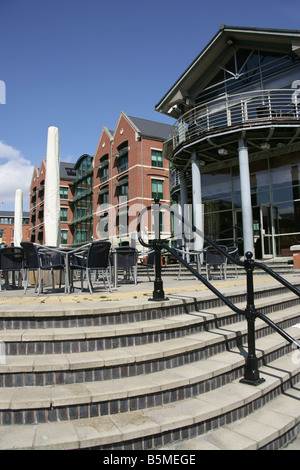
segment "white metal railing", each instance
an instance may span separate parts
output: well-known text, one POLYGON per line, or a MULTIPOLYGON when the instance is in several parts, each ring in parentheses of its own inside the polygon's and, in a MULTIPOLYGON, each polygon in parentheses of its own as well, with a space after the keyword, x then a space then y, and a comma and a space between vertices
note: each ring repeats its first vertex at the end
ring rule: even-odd
MULTIPOLYGON (((176 188, 180 187, 181 182, 180 179, 180 172, 177 170, 175 170, 173 169, 170 174, 170 179, 169 177, 170 183, 170 188, 172 191, 175 187, 176 188)), ((191 185, 191 176, 192 175, 188 174, 186 176, 186 181, 188 186, 191 185)))
POLYGON ((216 99, 202 104, 194 108, 185 114, 174 124, 172 134, 174 150, 180 144, 195 138, 211 130, 266 120, 283 120, 291 119, 300 120, 300 106, 295 89, 274 89, 270 90, 260 90, 230 95, 224 95, 216 99))

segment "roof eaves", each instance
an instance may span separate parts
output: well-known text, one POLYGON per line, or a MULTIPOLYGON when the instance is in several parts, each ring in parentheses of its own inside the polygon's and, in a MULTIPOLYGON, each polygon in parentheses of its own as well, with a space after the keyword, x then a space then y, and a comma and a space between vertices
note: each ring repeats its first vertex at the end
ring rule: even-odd
POLYGON ((249 34, 254 34, 269 35, 271 34, 275 36, 288 37, 294 36, 296 38, 300 38, 300 30, 276 29, 268 28, 246 27, 231 26, 221 25, 219 31, 215 34, 211 40, 183 73, 169 90, 157 104, 154 109, 159 112, 164 112, 163 109, 164 107, 172 97, 178 93, 185 79, 192 73, 195 68, 205 55, 207 55, 222 35, 233 33, 231 34, 242 32, 249 34))

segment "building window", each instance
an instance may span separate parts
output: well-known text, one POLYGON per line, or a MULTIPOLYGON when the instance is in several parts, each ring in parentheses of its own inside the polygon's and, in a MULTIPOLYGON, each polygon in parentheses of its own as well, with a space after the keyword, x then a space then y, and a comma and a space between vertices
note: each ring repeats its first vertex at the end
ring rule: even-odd
POLYGON ((153 199, 157 198, 159 199, 163 199, 163 180, 160 180, 152 179, 152 197, 153 199))
POLYGON ((109 174, 109 159, 108 154, 101 158, 99 167, 100 169, 100 179, 101 183, 102 183, 108 180, 109 174))
POLYGON ((87 240, 87 231, 85 230, 78 230, 76 234, 76 243, 80 244, 80 243, 88 241, 87 240))
POLYGON ((63 199, 68 199, 68 187, 60 187, 60 198, 63 199))
POLYGON ((127 170, 128 168, 128 142, 126 142, 119 147, 118 148, 118 172, 121 173, 127 170))
POLYGON ((60 208, 60 221, 62 222, 66 222, 68 219, 68 208, 60 208))
MULTIPOLYGON (((160 211, 159 214, 159 228, 160 232, 163 232, 164 230, 164 213, 160 211)), ((152 212, 152 231, 155 232, 155 217, 153 211, 152 212)))
POLYGON ((127 234, 128 232, 129 218, 128 207, 122 207, 117 214, 116 219, 116 225, 118 228, 119 232, 119 236, 123 236, 127 234))
POLYGON ((100 205, 107 204, 108 204, 109 200, 109 194, 110 193, 106 192, 100 195, 100 205))
POLYGON ((162 151, 156 150, 151 150, 151 156, 152 166, 157 167, 163 167, 163 162, 162 151))
POLYGON ((3 225, 13 225, 14 223, 14 218, 8 217, 1 217, 0 219, 0 223, 3 225))
POLYGON ((68 243, 67 239, 68 235, 68 230, 61 230, 61 244, 66 244, 68 243))
POLYGON ((80 219, 86 217, 87 213, 87 209, 85 208, 78 208, 77 207, 76 212, 77 219, 80 219))
POLYGON ((119 204, 121 204, 125 203, 128 199, 128 181, 127 183, 121 184, 118 188, 118 200, 119 204))

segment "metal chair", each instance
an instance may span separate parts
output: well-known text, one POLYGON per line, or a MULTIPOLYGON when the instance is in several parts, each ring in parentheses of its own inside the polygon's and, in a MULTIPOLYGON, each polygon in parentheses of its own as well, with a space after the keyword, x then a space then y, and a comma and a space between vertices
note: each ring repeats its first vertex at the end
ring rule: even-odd
MULTIPOLYGON (((214 247, 207 247, 205 251, 206 251, 206 277, 209 281, 210 277, 211 271, 212 266, 215 270, 219 268, 220 272, 220 278, 226 280, 226 276, 227 260, 226 256, 217 251, 214 247)), ((225 246, 220 245, 220 249, 221 248, 225 251, 227 251, 227 247, 225 246)))
POLYGON ((54 271, 60 271, 60 287, 61 285, 61 275, 65 268, 64 262, 60 253, 52 251, 51 250, 47 251, 47 247, 43 246, 39 246, 31 242, 21 242, 21 245, 24 251, 25 257, 25 261, 24 266, 26 275, 26 279, 24 285, 24 293, 26 293, 28 287, 29 281, 29 275, 30 271, 36 272, 35 293, 38 289, 38 296, 43 290, 44 285, 43 276, 43 271, 50 271, 52 278, 52 289, 54 290, 55 286, 54 275, 54 271))
POLYGON ((149 268, 152 268, 154 271, 155 265, 155 251, 153 250, 151 250, 143 254, 144 259, 143 260, 143 265, 146 265, 147 271, 147 273, 149 281, 151 281, 150 273, 149 272, 149 268))
POLYGON ((94 271, 98 276, 100 272, 105 286, 107 281, 110 293, 112 292, 111 283, 111 267, 109 255, 110 253, 111 243, 106 241, 96 241, 91 243, 86 251, 80 251, 80 247, 74 254, 73 252, 70 256, 69 268, 71 275, 71 283, 72 289, 74 289, 73 282, 73 274, 74 270, 81 272, 81 290, 83 290, 83 274, 85 273, 90 293, 93 294, 93 288, 91 278, 91 272, 94 271))
MULTIPOLYGON (((184 260, 185 260, 190 264, 196 264, 196 269, 200 274, 201 270, 201 255, 203 252, 203 250, 199 251, 192 251, 176 248, 176 250, 184 260)), ((182 264, 178 261, 179 265, 179 270, 177 278, 177 280, 180 280, 181 272, 182 268, 182 264)))
MULTIPOLYGON (((115 253, 112 259, 113 259, 113 265, 114 263, 115 256, 116 258, 115 276, 117 277, 117 272, 116 272, 119 268, 123 269, 124 277, 127 281, 131 276, 135 284, 137 284, 137 269, 138 253, 136 249, 132 247, 117 247, 114 251, 115 253)), ((117 280, 115 278, 115 283, 117 280)))
POLYGON ((14 287, 14 283, 15 281, 14 276, 17 271, 18 275, 18 284, 20 287, 20 273, 22 273, 23 281, 25 276, 24 271, 24 252, 22 248, 18 247, 5 247, 0 249, 0 292, 2 289, 1 282, 2 272, 5 276, 5 286, 9 287, 8 274, 10 271, 12 274, 12 287, 14 287))

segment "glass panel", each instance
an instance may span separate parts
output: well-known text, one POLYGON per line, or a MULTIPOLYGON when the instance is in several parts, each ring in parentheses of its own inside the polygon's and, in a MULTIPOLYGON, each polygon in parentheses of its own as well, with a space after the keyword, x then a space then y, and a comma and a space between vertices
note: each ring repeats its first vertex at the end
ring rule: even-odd
POLYGON ((67 221, 68 219, 68 209, 66 208, 61 208, 60 211, 60 220, 63 221, 67 221))
POLYGON ((263 255, 270 255, 273 253, 272 242, 272 229, 271 210, 270 206, 265 205, 261 205, 261 221, 262 225, 263 241, 263 255))
POLYGON ((226 212, 221 212, 209 213, 205 214, 204 218, 205 228, 205 233, 212 238, 219 241, 226 239, 233 240, 233 228, 232 211, 228 211, 226 212))
POLYGON ((159 180, 154 180, 153 178, 152 183, 152 196, 153 200, 155 198, 163 199, 163 181, 159 180))
POLYGON ((290 202, 286 202, 281 204, 277 204, 275 207, 278 212, 278 231, 280 234, 298 232, 300 231, 300 201, 292 201, 290 202))
POLYGON ((270 192, 268 191, 263 191, 265 192, 255 193, 251 195, 252 206, 257 206, 264 203, 270 203, 270 192))
POLYGON ((295 234, 279 236, 275 237, 277 254, 281 256, 286 256, 290 255, 290 248, 292 245, 299 244, 300 234, 298 233, 299 234, 295 234))
POLYGON ((163 167, 162 151, 154 150, 152 150, 151 153, 152 162, 152 166, 159 167, 163 167))
POLYGON ((293 178, 292 177, 291 167, 283 167, 285 168, 281 168, 274 170, 271 171, 271 180, 272 188, 277 188, 285 186, 291 186, 293 178))
POLYGON ((211 184, 207 185, 202 185, 202 194, 203 200, 207 199, 218 198, 226 198, 231 197, 231 187, 230 180, 224 180, 226 181, 221 181, 216 185, 211 184))
POLYGON ((68 199, 68 188, 66 187, 60 187, 60 198, 63 199, 68 199))
POLYGON ((226 210, 228 210, 232 208, 232 202, 231 198, 226 199, 228 200, 225 199, 221 200, 222 199, 214 200, 210 200, 204 201, 204 209, 206 213, 211 212, 226 210))
POLYGON ((66 230, 61 230, 61 244, 67 244, 67 239, 68 231, 66 230))
POLYGON ((284 201, 292 201, 293 199, 293 188, 291 187, 289 188, 284 188, 274 191, 272 191, 272 201, 276 203, 278 203, 284 201))
POLYGON ((85 242, 87 239, 87 231, 85 230, 78 230, 76 234, 76 242, 78 243, 85 242))
POLYGON ((128 194, 128 184, 124 184, 120 186, 119 186, 118 190, 119 192, 119 196, 127 196, 128 194))
POLYGON ((250 180, 251 192, 253 192, 265 190, 269 189, 269 176, 267 172, 259 172, 261 173, 251 174, 250 176, 250 180))
POLYGON ((223 180, 231 178, 230 177, 230 168, 226 168, 207 173, 203 173, 201 176, 201 180, 203 185, 211 183, 216 183, 214 182, 223 180))

